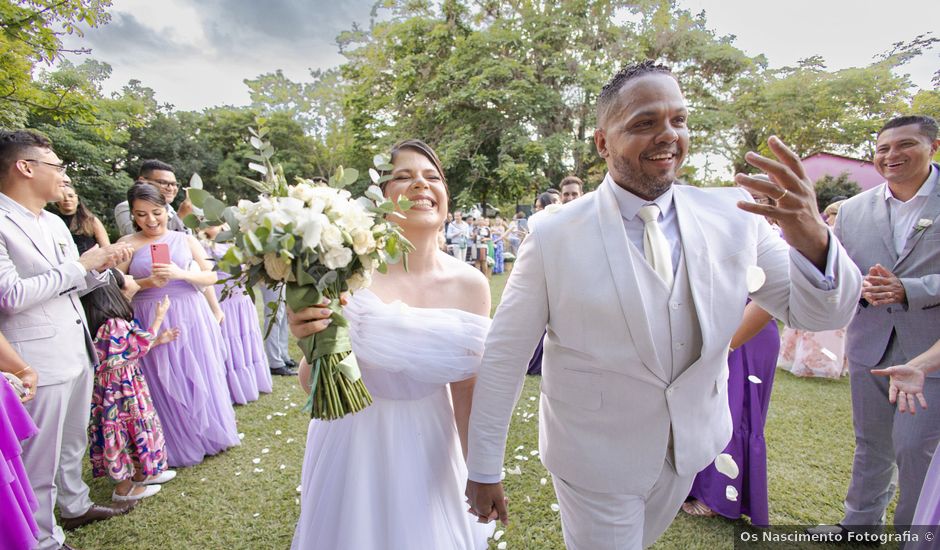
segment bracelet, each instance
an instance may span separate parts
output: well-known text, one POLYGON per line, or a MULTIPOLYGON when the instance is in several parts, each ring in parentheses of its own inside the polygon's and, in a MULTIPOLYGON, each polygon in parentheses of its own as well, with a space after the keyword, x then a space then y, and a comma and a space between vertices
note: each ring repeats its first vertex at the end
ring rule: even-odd
POLYGON ((31 366, 27 365, 26 367, 14 373, 13 372, 13 376, 20 376, 18 375, 28 370, 32 370, 31 366))

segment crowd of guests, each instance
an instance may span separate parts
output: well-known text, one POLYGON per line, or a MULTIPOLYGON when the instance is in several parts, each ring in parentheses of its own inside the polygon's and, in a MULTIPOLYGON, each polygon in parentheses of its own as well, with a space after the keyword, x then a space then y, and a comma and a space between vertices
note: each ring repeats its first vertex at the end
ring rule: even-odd
POLYGON ((63 531, 129 512, 139 500, 154 495, 177 474, 172 468, 192 466, 239 443, 233 406, 249 403, 272 391, 272 374, 295 375, 288 356, 286 318, 282 310, 268 314, 274 336, 264 343, 254 300, 238 288, 224 292, 214 265, 226 248, 213 242, 217 228, 196 235, 181 222, 193 208, 187 199, 174 210, 179 188, 172 166, 157 160, 145 161, 125 200, 114 208, 120 235, 113 245, 102 222, 80 201, 61 161, 46 138, 30 131, 0 132, 0 372, 0 502, 0 549, 69 548, 63 531), (84 460, 89 460, 93 477, 109 477, 115 484, 110 505, 94 504, 81 474, 84 460))
MULTIPOLYGON (((121 235, 112 245, 102 222, 82 204, 49 140, 35 133, 20 131, 0 133, 0 372, 0 513, 11 520, 0 536, 0 548, 69 548, 62 531, 128 512, 138 500, 155 494, 176 475, 171 467, 192 466, 239 443, 233 405, 247 403, 272 390, 271 374, 295 374, 286 350, 287 328, 283 310, 269 313, 272 338, 263 343, 253 300, 239 290, 223 293, 214 264, 226 251, 213 241, 215 229, 196 236, 181 220, 193 210, 187 199, 174 209, 179 189, 172 165, 148 160, 114 215, 121 235), (116 482, 110 505, 93 504, 80 474, 86 456, 96 477, 109 477, 116 482)), ((729 346, 728 396, 734 432, 723 454, 731 458, 739 474, 730 479, 720 460, 697 475, 683 510, 697 516, 749 517, 753 525, 770 525, 764 432, 777 365, 801 376, 850 377, 856 451, 842 521, 809 530, 818 534, 882 530, 888 504, 897 488, 901 489, 894 525, 936 524, 940 497, 940 463, 935 452, 940 440, 940 408, 925 405, 940 402, 940 236, 932 224, 940 218, 940 166, 931 160, 940 146, 935 120, 913 115, 890 120, 878 134, 874 165, 887 182, 857 196, 835 200, 822 215, 865 279, 856 316, 847 328, 825 333, 778 329, 775 318, 750 302, 729 346)), ((536 197, 532 217, 518 211, 508 223, 500 217, 448 215, 438 240, 443 251, 487 275, 501 272, 539 220, 583 195, 583 181, 571 175, 536 197)), ((530 375, 541 372, 541 343, 530 361, 530 375)), ((776 205, 779 198, 753 192, 756 204, 776 205)), ((277 293, 266 288, 265 302, 278 302, 277 293)))

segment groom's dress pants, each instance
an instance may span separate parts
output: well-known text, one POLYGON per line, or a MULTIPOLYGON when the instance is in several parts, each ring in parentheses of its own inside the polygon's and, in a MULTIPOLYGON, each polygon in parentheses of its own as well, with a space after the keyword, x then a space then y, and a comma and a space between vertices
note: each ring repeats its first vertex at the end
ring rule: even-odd
POLYGON ((560 509, 564 539, 568 550, 638 550, 652 545, 666 530, 674 519, 691 488, 695 476, 679 476, 674 469, 670 451, 659 478, 648 494, 638 495, 598 493, 574 486, 557 476, 552 478, 560 509))

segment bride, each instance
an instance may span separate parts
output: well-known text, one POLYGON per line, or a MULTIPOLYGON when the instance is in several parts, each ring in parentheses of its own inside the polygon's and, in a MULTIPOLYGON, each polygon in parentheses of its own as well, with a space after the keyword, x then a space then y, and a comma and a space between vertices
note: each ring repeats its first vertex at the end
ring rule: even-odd
MULTIPOLYGON (((438 157, 428 145, 415 139, 398 143, 391 151, 392 176, 382 190, 392 200, 403 195, 415 204, 398 223, 416 249, 409 254, 407 273, 401 263, 389 266, 387 274, 376 274, 371 287, 358 291, 344 308, 362 377, 375 402, 364 410, 333 421, 310 421, 301 484, 301 513, 292 548, 421 549, 484 549, 493 527, 479 524, 468 514, 463 494, 467 432, 474 381, 489 324, 490 294, 487 279, 478 271, 438 249, 437 236, 447 215, 448 189, 438 157)), ((315 307, 291 314, 291 331, 299 338, 327 327, 329 310, 315 307)), ((309 392, 309 366, 302 362, 299 375, 302 387, 309 392)))

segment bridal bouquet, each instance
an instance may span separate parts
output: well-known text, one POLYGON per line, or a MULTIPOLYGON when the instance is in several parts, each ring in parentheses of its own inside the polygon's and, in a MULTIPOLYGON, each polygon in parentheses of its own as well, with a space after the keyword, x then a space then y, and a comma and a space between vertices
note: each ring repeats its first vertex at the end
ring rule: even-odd
MULTIPOLYGON (((298 343, 311 367, 311 414, 313 418, 332 420, 363 409, 373 401, 362 380, 350 341, 348 325, 341 312, 341 294, 369 286, 374 270, 385 271, 388 264, 399 261, 412 248, 395 224, 386 221, 385 216, 411 207, 408 200, 388 201, 376 185, 371 186, 364 197, 355 198, 344 188, 357 180, 358 172, 340 167, 328 182, 299 181, 288 186, 281 169, 272 165, 273 148, 264 140, 265 132, 251 129, 251 143, 258 152, 248 166, 263 176, 262 182, 245 179, 262 193, 256 201, 240 200, 236 206, 227 206, 202 189, 189 189, 190 200, 204 212, 204 220, 186 217, 189 226, 228 224, 228 229, 220 233, 216 240, 234 242, 219 262, 219 269, 232 275, 225 285, 239 285, 253 295, 252 289, 259 283, 275 288, 284 285, 286 303, 295 311, 329 300, 332 322, 324 331, 301 339, 298 343)), ((391 169, 386 159, 377 155, 374 162, 379 170, 391 169)), ((370 175, 376 184, 387 178, 370 168, 370 175)))

